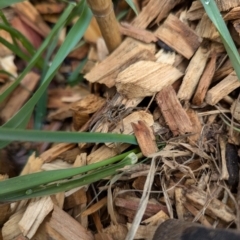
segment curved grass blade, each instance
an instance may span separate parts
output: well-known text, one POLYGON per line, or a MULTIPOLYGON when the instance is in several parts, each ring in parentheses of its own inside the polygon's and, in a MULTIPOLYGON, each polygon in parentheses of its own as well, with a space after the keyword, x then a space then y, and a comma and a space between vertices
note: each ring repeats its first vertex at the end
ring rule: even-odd
POLYGON ((54 27, 51 32, 48 36, 44 41, 38 50, 34 55, 28 65, 20 75, 16 81, 10 86, 1 94, 0 95, 0 102, 4 101, 7 96, 16 88, 27 73, 34 67, 38 60, 41 56, 44 51, 49 44, 51 40, 55 35, 60 28, 65 24, 68 19, 68 18, 72 11, 75 6, 75 4, 69 4, 67 8, 66 8, 64 12, 58 20, 58 21, 54 27))
POLYGON ((225 47, 231 62, 236 73, 238 77, 239 80, 240 78, 240 57, 238 53, 237 49, 228 30, 228 29, 214 0, 201 0, 203 6, 207 14, 217 29, 220 35, 222 41, 225 47))
MULTIPOLYGON (((5 24, 1 24, 0 22, 0 29, 2 29, 6 31, 12 36, 13 42, 14 43, 9 46, 14 45, 13 46, 11 50, 17 55, 21 58, 22 58, 21 55, 25 55, 27 57, 23 58, 23 59, 27 61, 36 53, 36 51, 34 47, 28 39, 21 33, 12 27, 5 24), (16 39, 22 43, 23 47, 27 50, 30 55, 24 53, 21 49, 17 43, 16 39), (19 51, 22 54, 20 55, 19 56, 19 51)), ((40 58, 38 63, 37 61, 37 66, 38 68, 42 68, 43 63, 43 59, 41 58, 40 58)), ((4 43, 7 42, 4 38, 5 42, 1 42, 9 48, 10 47, 4 43)))
POLYGON ((17 55, 17 56, 26 61, 29 61, 30 60, 30 56, 28 56, 24 53, 21 51, 19 47, 15 45, 10 43, 6 40, 0 36, 0 43, 1 43, 17 55))
POLYGON ((59 66, 72 49, 82 37, 91 19, 92 15, 89 9, 88 9, 86 5, 83 10, 83 12, 81 16, 71 29, 64 42, 57 53, 56 54, 51 66, 48 70, 43 80, 42 84, 32 97, 15 116, 6 123, 3 127, 11 127, 16 128, 16 126, 19 126, 19 122, 29 111, 29 109, 33 109, 33 108, 47 88, 59 66))
POLYGON ((139 151, 136 149, 109 159, 82 167, 72 168, 74 169, 58 170, 48 171, 44 172, 40 172, 13 178, 0 182, 0 201, 20 200, 19 197, 23 196, 24 198, 35 197, 32 193, 42 194, 36 196, 41 196, 55 193, 68 190, 77 187, 91 183, 111 175, 115 173, 115 171, 123 167, 127 164, 132 164, 137 162, 137 156, 133 153, 139 151), (107 166, 116 162, 121 161, 113 165, 107 166), (83 173, 87 173, 86 175, 79 175, 83 173), (55 182, 60 180, 62 182, 55 182), (92 171, 89 173, 86 172, 92 171))
MULTIPOLYGON (((73 40, 72 36, 66 38, 66 40, 60 48, 53 61, 53 63, 50 68, 49 68, 43 81, 43 83, 35 93, 22 108, 19 112, 18 112, 6 123, 1 127, 18 128, 25 128, 27 122, 26 115, 27 119, 33 110, 34 107, 39 100, 42 95, 46 90, 54 75, 61 63, 68 53, 67 52, 62 56, 63 49, 68 43, 72 47, 69 43, 69 41, 73 40)), ((40 47, 41 51, 38 51, 34 56, 31 62, 32 65, 28 66, 21 75, 18 80, 11 85, 8 90, 16 87, 16 83, 20 81, 30 69, 32 66, 47 46, 49 42, 54 35, 59 29, 67 21, 72 9, 74 8, 75 4, 70 4, 55 26, 54 29, 48 37, 48 41, 44 41, 44 44, 40 47)), ((80 32, 81 38, 84 33, 86 28, 90 21, 91 16, 87 15, 85 8, 85 14, 82 14, 83 20, 80 16, 78 23, 80 21, 86 20, 86 24, 82 24, 82 28, 80 32)), ((0 148, 4 147, 9 144, 9 141, 5 141, 0 143, 0 148)), ((76 38, 74 42, 75 44, 76 38)))

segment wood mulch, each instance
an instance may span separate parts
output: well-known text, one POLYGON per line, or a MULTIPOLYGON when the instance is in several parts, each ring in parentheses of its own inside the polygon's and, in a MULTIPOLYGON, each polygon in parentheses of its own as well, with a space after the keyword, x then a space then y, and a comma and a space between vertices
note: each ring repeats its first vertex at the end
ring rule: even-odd
MULTIPOLYGON (((94 18, 84 36, 85 43, 72 51, 60 68, 48 90, 48 112, 44 129, 52 131, 61 130, 122 133, 135 135, 144 156, 148 159, 122 171, 118 178, 106 179, 87 186, 51 196, 0 205, 0 231, 4 240, 21 239, 83 239, 110 240, 133 239, 151 239, 158 225, 171 217, 189 222, 198 222, 207 227, 240 229, 239 153, 240 140, 238 131, 240 118, 239 81, 227 55, 218 33, 206 14, 200 1, 168 0, 135 0, 139 13, 137 17, 130 9, 119 26, 122 37, 121 45, 109 55, 104 41, 94 18), (85 81, 71 88, 65 81, 69 75, 86 56, 87 62, 82 72, 85 81), (157 146, 165 144, 160 151, 157 146)), ((22 175, 44 170, 69 168, 94 163, 117 155, 132 147, 128 144, 71 144, 67 143, 55 144, 16 143, 0 152, 0 180, 17 175, 21 171, 22 175), (28 159, 29 152, 37 149, 39 155, 32 154, 28 159), (10 153, 11 159, 6 158, 10 153)), ((12 8, 3 9, 5 14, 13 26, 25 35, 37 49, 44 40, 66 6, 54 0, 40 0, 15 4, 12 8)), ((21 84, 1 106, 0 118, 4 124, 24 105, 38 85, 41 74, 33 70, 26 75, 21 84)), ((236 45, 240 46, 239 28, 240 14, 240 1, 216 0, 236 45)), ((8 71, 16 76, 27 64, 13 55, 11 51, 0 45, 0 68, 8 71)), ((124 1, 113 1, 116 15, 129 8, 124 1)), ((0 75, 1 92, 11 82, 8 75, 0 75)), ((59 37, 59 44, 64 41, 68 29, 64 28, 59 37)), ((0 36, 11 42, 9 34, 0 29, 0 36)), ((33 117, 28 125, 29 129, 33 128, 33 117)))

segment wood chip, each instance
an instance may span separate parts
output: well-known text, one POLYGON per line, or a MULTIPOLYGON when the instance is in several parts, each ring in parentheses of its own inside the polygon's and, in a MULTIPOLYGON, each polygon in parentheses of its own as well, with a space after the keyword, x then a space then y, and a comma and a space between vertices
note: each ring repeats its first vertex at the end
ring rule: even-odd
POLYGON ((139 61, 136 63, 131 65, 126 69, 119 74, 116 80, 116 86, 118 91, 128 98, 135 98, 140 97, 151 96, 155 93, 162 90, 163 88, 172 84, 177 80, 183 75, 181 72, 172 66, 167 64, 159 63, 148 61, 139 61))
POLYGON ((117 77, 118 73, 122 71, 132 64, 140 60, 147 60, 154 61, 155 59, 154 52, 155 54, 155 46, 150 44, 147 45, 136 41, 132 39, 128 38, 114 51, 114 52, 99 64, 96 66, 88 73, 84 77, 90 82, 95 82, 102 83, 109 87, 114 86, 116 77, 117 77))
POLYGON ((206 102, 210 105, 214 105, 234 90, 239 87, 240 87, 240 82, 237 77, 235 72, 234 71, 230 74, 220 82, 208 91, 206 97, 206 102))
POLYGON ((199 81, 199 83, 192 101, 194 105, 200 106, 203 102, 208 89, 210 85, 216 69, 216 62, 217 58, 216 54, 213 54, 202 75, 199 81))
POLYGON ((37 230, 40 225, 48 214, 53 209, 53 205, 52 201, 50 197, 43 197, 44 198, 30 200, 31 201, 26 210, 18 225, 20 229, 24 236, 26 236, 30 239, 33 237, 37 230))
POLYGON ((18 3, 16 3, 11 5, 14 9, 19 15, 22 20, 37 32, 42 36, 45 37, 47 37, 51 31, 50 27, 48 26, 42 18, 38 11, 36 9, 30 2, 26 1, 18 3))
POLYGON ((152 154, 157 152, 158 150, 155 137, 152 131, 149 127, 144 121, 140 121, 137 123, 132 123, 132 127, 135 134, 137 140, 139 144, 141 151, 143 154, 143 155, 147 157, 152 154))
POLYGON ((153 33, 147 30, 143 29, 137 28, 133 26, 128 23, 124 22, 121 22, 120 29, 121 34, 132 37, 133 38, 141 41, 147 43, 156 42, 158 39, 153 33))
POLYGON ((21 85, 20 85, 15 89, 11 95, 10 99, 7 102, 4 108, 1 112, 1 117, 4 121, 5 122, 11 118, 23 105, 28 99, 31 95, 31 92, 34 90, 38 83, 40 79, 40 76, 37 74, 33 72, 29 72, 23 79, 21 82, 21 85))
POLYGON ((200 46, 201 40, 197 35, 192 29, 182 22, 175 16, 171 13, 164 22, 158 29, 155 34, 158 38, 164 42, 169 46, 188 59, 190 59, 198 48, 200 46))
POLYGON ((94 240, 93 235, 84 228, 75 220, 69 215, 65 212, 56 206, 54 206, 54 210, 52 216, 50 220, 47 224, 48 225, 64 237, 64 239, 73 240, 94 240))
POLYGON ((171 86, 167 87, 166 87, 156 95, 156 100, 159 107, 167 124, 173 133, 174 135, 183 134, 188 132, 189 133, 193 131, 193 127, 191 122, 186 112, 182 107, 178 99, 177 98, 176 93, 173 88, 171 86))
POLYGON ((194 93, 204 69, 208 59, 209 53, 209 51, 206 47, 200 46, 197 51, 191 60, 186 71, 183 81, 178 92, 178 98, 181 100, 190 100, 194 93))

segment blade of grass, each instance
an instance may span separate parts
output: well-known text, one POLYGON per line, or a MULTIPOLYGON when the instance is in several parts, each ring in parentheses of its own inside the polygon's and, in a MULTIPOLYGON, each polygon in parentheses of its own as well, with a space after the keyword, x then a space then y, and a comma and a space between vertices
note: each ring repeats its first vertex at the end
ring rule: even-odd
POLYGON ((82 79, 83 81, 83 77, 80 78, 81 75, 80 74, 81 71, 85 65, 87 61, 87 58, 86 58, 80 62, 76 68, 71 74, 67 80, 68 84, 72 85, 71 86, 76 84, 80 82, 82 79))
MULTIPOLYGON (((42 95, 40 99, 36 104, 34 118, 34 129, 40 129, 42 128, 42 124, 45 118, 47 111, 47 100, 48 98, 47 89, 42 95)), ((40 81, 40 85, 41 85, 49 68, 49 65, 51 57, 53 53, 57 46, 59 37, 59 34, 61 30, 60 28, 58 32, 54 37, 50 43, 48 49, 47 47, 47 51, 43 67, 42 71, 42 75, 40 81)))
POLYGON ((76 132, 68 132, 60 131, 56 132, 36 130, 15 129, 7 128, 0 128, 0 140, 13 141, 23 141, 46 142, 67 142, 74 143, 72 142, 79 143, 77 142, 94 143, 114 142, 127 143, 138 145, 135 137, 131 135, 118 134, 110 133, 76 132))
MULTIPOLYGON (((8 24, 1 24, 0 22, 0 29, 2 29, 8 32, 11 36, 13 40, 13 44, 11 44, 7 41, 4 38, 5 42, 1 40, 4 45, 9 48, 11 47, 11 50, 17 55, 21 58, 27 61, 36 53, 36 51, 34 47, 25 36, 15 29, 8 24), (16 39, 21 42, 21 43, 26 50, 28 51, 29 55, 24 53, 19 46, 16 40, 16 39), (21 57, 24 56, 25 56, 25 58, 21 57), (6 44, 6 42, 8 43, 10 44, 6 44)), ((36 65, 37 65, 37 67, 41 69, 44 62, 42 58, 40 58, 36 65)))
POLYGON ((217 29, 220 35, 222 41, 224 45, 229 57, 235 71, 239 79, 240 79, 240 57, 238 53, 237 49, 234 43, 226 25, 218 8, 214 0, 201 0, 203 6, 208 16, 211 20, 217 29))
MULTIPOLYGON (((26 118, 32 111, 35 105, 39 100, 42 95, 46 90, 54 75, 60 65, 65 58, 70 52, 82 37, 86 30, 89 24, 92 17, 91 11, 88 8, 85 2, 83 0, 83 4, 78 6, 81 7, 83 6, 82 13, 78 20, 71 29, 68 34, 64 42, 55 56, 55 57, 45 76, 41 85, 39 88, 27 103, 23 106, 21 110, 10 119, 7 123, 2 126, 2 128, 24 128, 26 125, 26 118)), ((10 143, 10 141, 5 141, 0 143, 0 148, 4 147, 10 143)), ((71 136, 70 137, 71 140, 71 136)))
POLYGON ((27 55, 21 51, 19 47, 15 45, 10 43, 6 40, 4 38, 0 37, 0 43, 1 43, 13 52, 20 58, 28 62, 30 60, 30 56, 27 55))
POLYGON ((55 74, 55 73, 62 62, 71 50, 77 43, 81 38, 85 32, 86 29, 91 19, 92 14, 85 4, 82 14, 78 20, 71 29, 68 34, 64 42, 57 53, 56 54, 51 66, 49 68, 43 80, 42 84, 32 97, 15 116, 2 127, 11 127, 16 128, 14 127, 19 126, 19 121, 29 112, 29 108, 31 111, 35 105, 39 100, 42 95, 45 91, 52 79, 55 74))
MULTIPOLYGON (((0 182, 0 200, 4 200, 8 195, 8 197, 12 196, 16 197, 16 194, 19 193, 26 195, 26 191, 27 193, 30 188, 32 191, 37 190, 48 190, 45 188, 54 186, 53 187, 60 191, 70 190, 65 188, 67 184, 63 185, 64 189, 61 189, 58 187, 64 183, 58 182, 56 183, 56 181, 67 179, 79 175, 78 180, 85 183, 83 185, 87 184, 83 178, 86 177, 96 181, 94 177, 102 171, 102 170, 107 171, 114 169, 114 172, 124 166, 119 166, 119 164, 127 164, 123 161, 129 161, 129 158, 132 159, 134 154, 134 161, 136 162, 138 157, 133 153, 139 151, 136 149, 120 155, 103 161, 85 166, 71 169, 59 170, 48 171, 44 172, 40 172, 13 178, 0 182), (112 164, 121 160, 123 160, 119 163, 106 167, 107 165, 112 164), (91 171, 89 174, 80 176, 79 174, 88 172, 91 171), (54 182, 52 185, 45 185, 54 182)), ((105 177, 111 175, 109 171, 105 177)), ((103 177, 101 176, 99 180, 103 177)), ((70 183, 72 187, 72 182, 70 183)), ((76 180, 76 178, 72 179, 76 180)), ((29 197, 33 197, 32 195, 29 197)), ((72 180, 67 182, 73 181, 72 180)))
POLYGON ((35 65, 42 54, 49 44, 51 40, 55 35, 57 32, 61 27, 61 26, 65 24, 75 5, 74 4, 70 4, 65 10, 64 12, 58 20, 58 21, 54 27, 51 32, 48 36, 35 54, 32 58, 28 65, 20 75, 16 81, 1 94, 0 95, 0 103, 4 101, 9 94, 15 89, 24 77, 35 65))
POLYGON ((0 9, 7 7, 15 3, 22 2, 26 0, 1 0, 0 3, 0 9))

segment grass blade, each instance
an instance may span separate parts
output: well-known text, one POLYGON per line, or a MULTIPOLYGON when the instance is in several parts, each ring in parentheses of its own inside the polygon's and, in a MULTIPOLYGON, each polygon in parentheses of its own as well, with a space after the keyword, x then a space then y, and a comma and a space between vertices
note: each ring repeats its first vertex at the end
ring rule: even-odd
POLYGON ((63 191, 69 190, 73 188, 88 184, 96 181, 113 174, 119 169, 123 167, 128 164, 133 164, 137 162, 137 156, 133 153, 139 151, 136 149, 123 154, 116 157, 112 158, 96 163, 81 167, 71 169, 61 170, 57 170, 42 172, 35 173, 18 177, 13 178, 0 182, 0 200, 3 201, 17 200, 52 194, 63 191), (64 182, 56 182, 56 181, 68 179, 77 175, 79 175, 78 177, 64 182), (114 163, 120 160, 122 161, 113 165, 107 166, 114 163), (90 172, 91 171, 91 172, 85 175, 80 175, 78 174, 90 172), (49 183, 53 184, 47 185, 49 183))
POLYGON ((0 3, 0 9, 7 7, 15 3, 22 2, 26 0, 1 0, 0 3))
POLYGON ((0 95, 0 103, 4 101, 9 94, 15 89, 27 73, 34 67, 38 60, 41 56, 49 44, 51 40, 55 35, 61 27, 61 26, 65 24, 75 5, 74 4, 70 4, 58 20, 57 24, 54 27, 51 32, 48 36, 35 54, 32 58, 28 65, 20 75, 17 80, 0 95))
POLYGON ((0 140, 11 141, 22 141, 45 142, 64 142, 77 143, 81 142, 88 143, 96 143, 113 142, 128 143, 132 144, 137 145, 136 137, 130 135, 107 133, 72 132, 68 132, 60 131, 56 132, 36 130, 15 129, 7 128, 0 128, 0 140))
POLYGON ((201 0, 201 1, 206 12, 208 16, 211 20, 217 29, 220 35, 222 41, 224 45, 229 57, 235 71, 238 77, 239 80, 240 78, 240 58, 236 47, 234 43, 226 25, 218 8, 214 0, 201 0))

